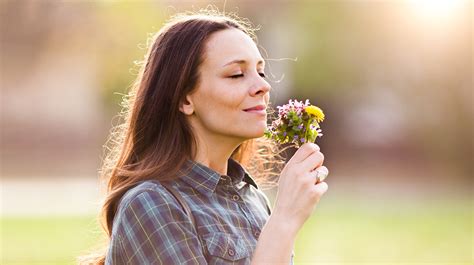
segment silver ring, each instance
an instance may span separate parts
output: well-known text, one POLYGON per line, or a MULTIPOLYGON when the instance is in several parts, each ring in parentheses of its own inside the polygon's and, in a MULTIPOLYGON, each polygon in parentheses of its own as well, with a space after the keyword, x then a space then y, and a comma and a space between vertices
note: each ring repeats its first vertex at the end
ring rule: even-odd
POLYGON ((316 182, 320 181, 319 180, 319 174, 320 174, 319 170, 318 171, 317 169, 313 171, 317 174, 315 174, 316 182))
MULTIPOLYGON (((320 182, 325 180, 328 175, 327 169, 322 172, 319 170, 318 170, 319 168, 315 170, 316 172, 316 183, 320 182)), ((325 168, 324 166, 323 168, 325 168)))

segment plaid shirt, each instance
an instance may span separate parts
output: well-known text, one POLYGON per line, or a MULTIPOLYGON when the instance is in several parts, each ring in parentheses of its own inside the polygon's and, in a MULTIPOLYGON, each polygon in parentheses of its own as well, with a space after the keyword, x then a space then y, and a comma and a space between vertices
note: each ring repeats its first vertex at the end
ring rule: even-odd
MULTIPOLYGON (((172 182, 172 186, 180 193, 193 212, 197 228, 193 225, 181 206, 175 198, 156 180, 143 181, 138 185, 126 192, 120 203, 114 220, 111 239, 105 264, 180 264, 250 264, 252 255, 256 247, 259 235, 269 216, 270 207, 268 199, 248 173, 236 160, 228 159, 228 175, 221 175, 212 169, 192 160, 186 160, 192 170, 172 182)), ((293 251, 290 264, 293 264, 293 251)))

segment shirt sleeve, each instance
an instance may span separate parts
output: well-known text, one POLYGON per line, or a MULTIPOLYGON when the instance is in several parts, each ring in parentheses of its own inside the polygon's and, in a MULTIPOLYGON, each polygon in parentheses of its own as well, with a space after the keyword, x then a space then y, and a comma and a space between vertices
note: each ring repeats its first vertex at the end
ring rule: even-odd
POLYGON ((189 218, 173 196, 163 189, 163 192, 152 190, 146 190, 141 192, 132 199, 125 207, 121 216, 119 233, 120 243, 123 251, 122 258, 128 264, 207 264, 204 256, 202 252, 202 247, 198 238, 194 227, 189 218))
MULTIPOLYGON (((271 215, 272 209, 271 210, 271 205, 270 201, 265 193, 259 189, 256 189, 257 193, 258 195, 259 193, 259 197, 263 205, 266 207, 267 211, 268 214, 271 215)), ((290 260, 290 265, 293 265, 294 263, 294 258, 295 254, 294 249, 293 247, 290 260)))

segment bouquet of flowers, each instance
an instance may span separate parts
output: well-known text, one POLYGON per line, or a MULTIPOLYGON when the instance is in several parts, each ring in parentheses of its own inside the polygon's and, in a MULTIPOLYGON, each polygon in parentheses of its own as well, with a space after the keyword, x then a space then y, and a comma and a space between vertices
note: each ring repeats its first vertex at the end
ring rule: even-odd
POLYGON ((271 126, 266 130, 264 136, 274 140, 281 144, 286 143, 294 143, 298 149, 303 144, 307 142, 313 143, 317 137, 321 137, 323 135, 319 125, 319 123, 324 120, 325 116, 322 110, 316 106, 310 104, 308 98, 305 103, 304 102, 290 99, 288 104, 281 106, 277 106, 278 110, 278 118, 272 122, 271 126))

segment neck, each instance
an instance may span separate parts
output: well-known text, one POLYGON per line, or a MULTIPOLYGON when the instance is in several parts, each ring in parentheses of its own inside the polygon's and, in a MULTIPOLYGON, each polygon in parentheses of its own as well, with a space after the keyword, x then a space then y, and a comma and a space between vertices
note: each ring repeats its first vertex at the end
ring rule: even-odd
POLYGON ((231 156, 233 152, 243 141, 242 139, 231 138, 220 135, 209 133, 196 133, 197 148, 197 152, 195 155, 194 160, 214 170, 222 175, 227 175, 228 161, 231 156))

